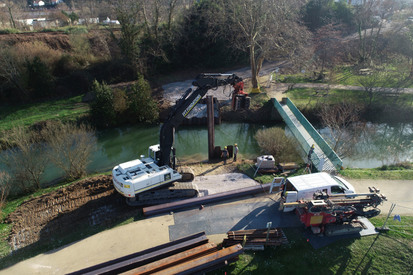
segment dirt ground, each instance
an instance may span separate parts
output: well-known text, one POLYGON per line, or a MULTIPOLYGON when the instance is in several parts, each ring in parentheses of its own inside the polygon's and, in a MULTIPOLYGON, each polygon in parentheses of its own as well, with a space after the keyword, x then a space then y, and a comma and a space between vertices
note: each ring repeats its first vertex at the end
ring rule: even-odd
MULTIPOLYGON (((132 217, 139 218, 140 213, 140 209, 127 206, 123 197, 114 190, 111 176, 97 176, 82 180, 76 183, 53 192, 27 201, 18 207, 17 210, 9 215, 6 221, 8 223, 12 223, 13 227, 8 239, 13 251, 32 245, 49 246, 58 240, 80 232, 91 227, 101 226, 106 228, 117 224, 132 217)), ((226 166, 222 162, 209 164, 209 163, 189 164, 196 176, 212 175, 230 173, 237 171, 236 164, 229 160, 226 166)))

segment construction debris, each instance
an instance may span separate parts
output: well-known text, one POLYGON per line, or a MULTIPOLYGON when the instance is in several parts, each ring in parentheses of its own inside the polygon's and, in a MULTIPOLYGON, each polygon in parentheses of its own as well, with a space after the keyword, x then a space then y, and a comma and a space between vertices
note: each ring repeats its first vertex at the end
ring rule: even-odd
POLYGON ((231 231, 227 232, 227 238, 223 240, 222 246, 225 247, 231 246, 237 244, 242 244, 245 250, 251 247, 255 249, 259 246, 278 246, 289 243, 282 229, 278 228, 266 228, 264 229, 253 229, 247 230, 231 231))
POLYGON ((219 250, 215 244, 209 242, 204 231, 175 241, 170 242, 129 255, 77 271, 71 274, 144 274, 199 274, 217 269, 237 260, 238 256, 243 252, 242 246, 238 244, 219 250))

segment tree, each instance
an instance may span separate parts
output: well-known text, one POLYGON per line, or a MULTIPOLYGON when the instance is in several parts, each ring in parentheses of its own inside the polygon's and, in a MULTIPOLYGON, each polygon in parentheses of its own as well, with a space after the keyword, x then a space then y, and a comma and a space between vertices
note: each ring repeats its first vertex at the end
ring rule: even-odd
POLYGON ((159 112, 157 104, 154 100, 151 95, 151 89, 148 82, 144 79, 142 75, 139 75, 137 82, 133 86, 128 96, 130 102, 129 109, 133 121, 143 122, 148 123, 152 123, 157 121, 159 117, 159 112))
POLYGON ((171 41, 171 30, 177 5, 179 0, 156 0, 152 1, 138 0, 122 0, 116 2, 115 7, 116 16, 121 25, 121 34, 120 45, 124 54, 137 68, 141 73, 145 73, 149 66, 149 61, 153 66, 153 61, 159 59, 165 62, 170 62, 163 48, 166 42, 171 41))
POLYGON ((33 60, 27 60, 25 64, 27 77, 27 83, 29 87, 33 89, 34 94, 32 96, 37 99, 38 98, 44 98, 49 96, 52 94, 54 85, 54 78, 50 70, 42 60, 38 56, 34 56, 33 60))
POLYGON ((7 47, 3 45, 0 50, 0 78, 2 78, 7 82, 5 83, 9 83, 15 87, 18 93, 18 98, 25 99, 28 95, 27 91, 22 84, 23 80, 22 81, 22 77, 24 69, 17 61, 12 51, 7 47))
POLYGON ((90 160, 90 156, 96 145, 96 138, 93 129, 89 126, 82 124, 78 126, 72 123, 54 123, 42 130, 42 136, 46 139, 49 146, 48 154, 47 155, 54 164, 65 172, 66 178, 70 180, 74 180, 86 175, 86 170, 90 160))
MULTIPOLYGON (((381 62, 379 54, 381 53, 380 44, 380 40, 382 37, 382 29, 384 24, 393 14, 397 9, 398 6, 395 0, 371 0, 369 1, 363 1, 363 5, 357 5, 355 12, 355 20, 358 31, 358 61, 362 64, 373 65, 375 58, 381 62)), ((393 33, 397 31, 394 29, 393 33)))
POLYGON ((395 53, 402 56, 402 57, 406 58, 408 66, 410 67, 409 77, 413 80, 413 24, 411 23, 404 27, 401 32, 394 34, 393 32, 388 38, 390 45, 389 47, 391 52, 395 53))
POLYGON ((233 46, 249 53, 253 89, 258 89, 258 75, 264 59, 273 60, 279 57, 288 57, 299 56, 301 62, 306 56, 300 55, 306 44, 310 36, 305 27, 300 24, 299 15, 299 11, 305 1, 297 0, 231 0, 222 5, 226 8, 226 16, 219 16, 218 19, 226 20, 226 22, 216 22, 222 27, 221 31, 227 34, 230 33, 235 39, 233 46))
POLYGON ((91 91, 94 96, 94 100, 90 103, 91 109, 91 115, 97 125, 104 126, 114 125, 116 118, 116 113, 114 108, 113 101, 114 97, 112 91, 109 86, 108 87, 104 81, 101 85, 96 79, 92 85, 91 91))
POLYGON ((364 89, 365 101, 369 108, 372 104, 376 96, 387 94, 392 94, 394 99, 396 100, 398 99, 398 95, 402 92, 403 88, 407 87, 410 83, 407 75, 403 74, 402 72, 383 69, 373 69, 367 75, 358 77, 357 81, 364 89))
POLYGON ((355 148, 354 144, 357 142, 366 124, 360 122, 360 113, 362 109, 361 106, 347 102, 341 102, 340 104, 330 105, 323 105, 318 115, 319 115, 323 126, 327 128, 329 134, 324 136, 326 140, 331 146, 333 150, 338 153, 341 158, 351 155, 355 148))
POLYGON ((41 178, 47 164, 47 158, 45 154, 45 146, 40 135, 34 132, 30 132, 22 127, 14 127, 9 133, 8 138, 11 148, 6 151, 2 159, 3 163, 9 168, 10 174, 15 185, 20 187, 23 192, 27 192, 42 188, 41 187, 41 178))
POLYGON ((319 28, 316 32, 314 36, 315 56, 317 63, 321 66, 320 70, 318 80, 324 80, 324 71, 326 67, 333 67, 339 59, 340 61, 340 55, 344 53, 341 49, 341 44, 340 31, 332 25, 329 24, 319 28))

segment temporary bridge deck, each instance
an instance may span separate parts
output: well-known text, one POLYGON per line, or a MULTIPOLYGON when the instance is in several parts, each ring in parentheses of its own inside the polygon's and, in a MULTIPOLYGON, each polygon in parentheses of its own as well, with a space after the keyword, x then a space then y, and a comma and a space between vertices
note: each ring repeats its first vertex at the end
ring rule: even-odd
POLYGON ((289 98, 285 98, 280 102, 273 98, 272 100, 275 107, 301 146, 303 154, 307 155, 312 145, 315 145, 314 153, 311 156, 311 161, 315 169, 321 172, 322 171, 333 173, 342 167, 342 161, 321 136, 318 132, 298 109, 289 98))

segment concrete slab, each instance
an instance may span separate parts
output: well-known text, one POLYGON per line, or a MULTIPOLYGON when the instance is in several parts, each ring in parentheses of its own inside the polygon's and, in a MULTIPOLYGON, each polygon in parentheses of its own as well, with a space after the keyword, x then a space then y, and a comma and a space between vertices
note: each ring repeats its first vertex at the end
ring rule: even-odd
POLYGON ((273 227, 296 227, 302 225, 296 215, 292 213, 285 213, 278 211, 279 203, 277 200, 277 195, 264 195, 242 200, 234 201, 228 203, 220 204, 207 205, 202 209, 194 209, 173 214, 174 218, 174 225, 169 226, 170 239, 175 240, 187 235, 202 231, 205 231, 207 235, 224 234, 231 230, 238 230, 260 228, 265 228, 268 221, 271 222, 273 227))
POLYGON ((1 274, 64 274, 78 270, 130 254, 168 242, 169 238, 168 227, 174 224, 172 215, 165 215, 132 223, 99 233, 83 240, 37 256, 17 264, 11 267, 1 271, 1 274))
POLYGON ((244 174, 240 173, 229 173, 225 174, 214 175, 202 176, 197 176, 193 182, 195 184, 196 184, 200 193, 200 196, 210 195, 212 194, 230 191, 248 187, 260 185, 258 182, 252 179, 244 174))

